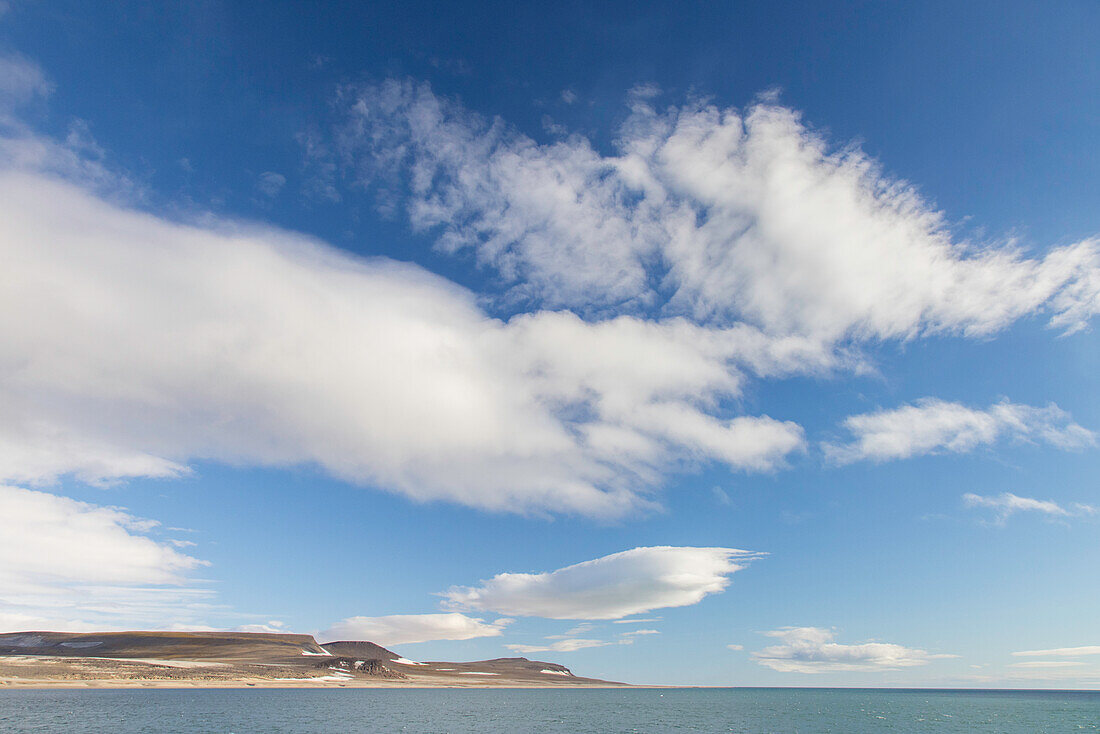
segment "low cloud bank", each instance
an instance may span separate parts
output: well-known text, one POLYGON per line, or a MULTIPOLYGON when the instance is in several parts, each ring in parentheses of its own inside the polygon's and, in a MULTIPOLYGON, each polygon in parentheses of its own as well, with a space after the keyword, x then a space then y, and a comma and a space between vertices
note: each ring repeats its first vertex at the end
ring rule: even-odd
POLYGON ((883 671, 924 665, 936 659, 957 657, 945 654, 932 654, 922 650, 889 643, 872 642, 850 645, 833 642, 836 633, 827 629, 811 627, 788 627, 763 633, 768 636, 781 640, 782 644, 767 647, 751 654, 752 658, 762 665, 780 672, 815 673, 854 671, 883 671))
POLYGON ((446 640, 465 640, 477 638, 499 636, 512 620, 503 618, 491 622, 457 613, 440 613, 438 614, 394 615, 375 617, 353 617, 343 620, 321 633, 321 638, 327 641, 350 640, 367 640, 383 646, 446 640))

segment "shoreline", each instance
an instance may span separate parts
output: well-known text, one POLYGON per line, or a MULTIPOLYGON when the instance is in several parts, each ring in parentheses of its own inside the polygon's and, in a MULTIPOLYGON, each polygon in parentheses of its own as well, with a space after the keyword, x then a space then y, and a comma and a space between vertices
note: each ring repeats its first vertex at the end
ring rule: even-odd
POLYGON ((294 690, 352 688, 356 689, 461 690, 543 690, 562 689, 573 690, 592 689, 601 690, 620 689, 643 690, 775 690, 870 691, 926 693, 1067 693, 1100 694, 1100 688, 975 688, 971 687, 949 688, 810 686, 717 686, 695 685, 621 684, 547 684, 541 685, 520 683, 510 684, 482 684, 388 683, 364 681, 350 681, 339 683, 324 681, 313 684, 303 681, 198 681, 133 680, 127 681, 107 680, 67 681, 35 679, 0 679, 0 692, 22 690, 129 690, 133 689, 184 690, 210 689, 217 690, 282 689, 294 690))
POLYGON ((292 681, 282 682, 276 680, 252 681, 242 680, 238 681, 134 680, 124 681, 110 680, 58 681, 35 679, 18 680, 4 679, 0 681, 0 692, 15 690, 117 690, 140 689, 219 689, 232 690, 265 689, 433 689, 477 690, 508 689, 543 690, 562 689, 576 690, 585 689, 643 689, 688 688, 692 687, 638 685, 550 684, 541 685, 524 683, 480 684, 414 683, 392 683, 367 681, 323 682, 292 681))

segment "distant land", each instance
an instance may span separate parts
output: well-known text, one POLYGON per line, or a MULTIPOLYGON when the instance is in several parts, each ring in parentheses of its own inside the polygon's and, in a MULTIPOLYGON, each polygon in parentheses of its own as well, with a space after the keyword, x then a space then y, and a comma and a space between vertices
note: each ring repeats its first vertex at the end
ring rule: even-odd
POLYGON ((620 687, 626 684, 576 676, 563 665, 519 657, 467 662, 414 661, 369 641, 336 641, 319 644, 312 635, 264 633, 147 631, 88 633, 29 631, 0 634, 0 688, 68 687, 72 688, 155 687, 548 687, 620 687))

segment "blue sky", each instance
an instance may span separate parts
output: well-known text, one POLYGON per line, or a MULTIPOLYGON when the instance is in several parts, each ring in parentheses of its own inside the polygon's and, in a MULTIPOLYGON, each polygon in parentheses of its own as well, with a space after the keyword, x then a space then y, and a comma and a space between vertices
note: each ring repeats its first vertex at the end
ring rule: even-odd
POLYGON ((0 300, 0 505, 11 519, 0 536, 0 625, 4 628, 264 628, 373 639, 413 659, 479 659, 519 654, 563 663, 583 675, 636 682, 720 685, 877 685, 1094 687, 1100 683, 1098 550, 1100 223, 1097 219, 1100 12, 1093 3, 752 4, 517 7, 513 4, 369 6, 207 3, 176 7, 7 2, 0 15, 0 300))

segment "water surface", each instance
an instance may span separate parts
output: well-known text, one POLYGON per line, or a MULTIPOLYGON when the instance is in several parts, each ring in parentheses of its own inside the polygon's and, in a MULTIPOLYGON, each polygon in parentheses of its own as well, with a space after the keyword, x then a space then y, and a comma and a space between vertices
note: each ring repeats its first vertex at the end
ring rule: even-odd
POLYGON ((0 691, 0 731, 13 734, 28 732, 107 732, 114 734, 145 732, 215 732, 240 734, 262 732, 408 732, 500 734, 518 732, 831 732, 850 734, 865 732, 997 732, 1001 733, 1072 732, 1100 731, 1100 692, 871 690, 865 689, 738 689, 533 690, 379 689, 219 690, 209 689, 0 691))

